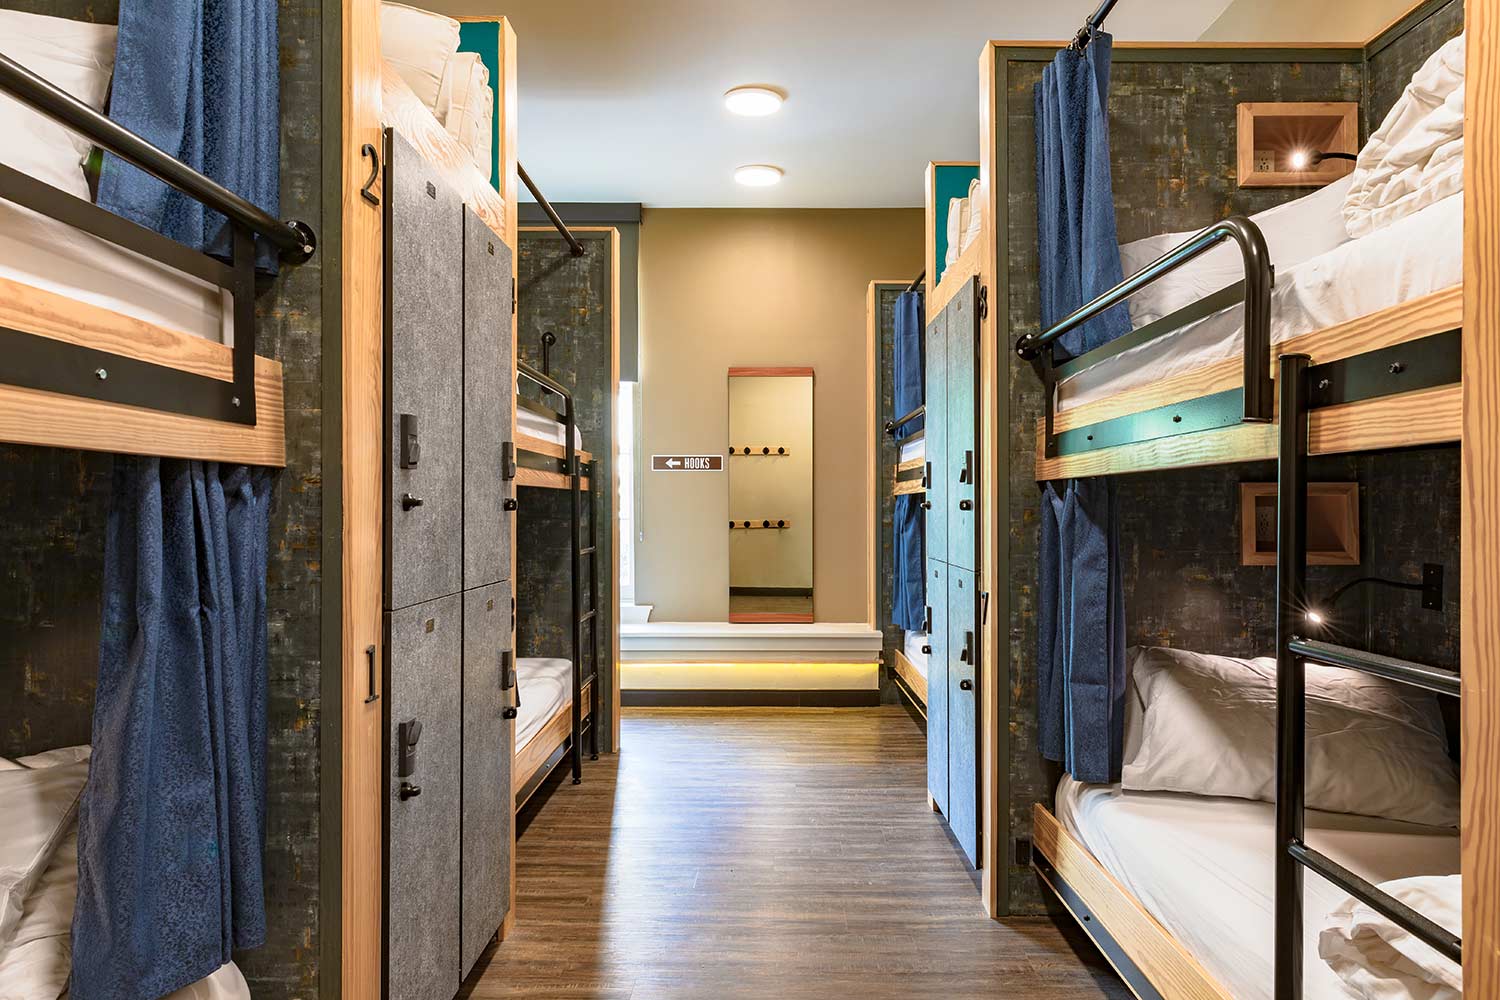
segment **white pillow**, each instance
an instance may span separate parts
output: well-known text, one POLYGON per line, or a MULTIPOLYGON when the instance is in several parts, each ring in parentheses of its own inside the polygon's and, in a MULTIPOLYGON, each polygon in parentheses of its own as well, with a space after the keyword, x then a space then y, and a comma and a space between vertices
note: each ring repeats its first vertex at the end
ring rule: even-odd
POLYGON ((975 177, 971 182, 967 199, 967 218, 960 245, 960 252, 966 251, 975 241, 979 237, 982 227, 983 216, 978 201, 978 197, 980 185, 979 178, 975 177))
POLYGON ((88 772, 87 761, 43 768, 0 772, 0 894, 0 949, 8 945, 19 924, 27 897, 40 878, 73 822, 88 772))
MULTIPOLYGON (((1279 274, 1350 240, 1342 211, 1351 180, 1345 176, 1308 195, 1251 216, 1265 237, 1272 262, 1279 274)), ((1233 242, 1225 242, 1146 287, 1128 300, 1132 326, 1140 328, 1244 278, 1241 252, 1233 242)), ((1200 231, 1194 230, 1157 235, 1123 245, 1120 249, 1123 275, 1130 276, 1200 231)))
POLYGON ((77 893, 77 845, 76 824, 71 824, 50 863, 25 902, 24 911, 11 942, 0 950, 0 1000, 33 1000, 37 998, 57 998, 64 994, 70 973, 71 945, 71 925, 77 893))
POLYGON ((25 765, 20 764, 15 761, 8 758, 0 757, 0 771, 11 770, 17 770, 24 769, 25 765))
MULTIPOLYGON (((1128 651, 1136 707, 1126 712, 1126 725, 1137 724, 1140 731, 1126 741, 1133 751, 1123 763, 1122 783, 1124 788, 1275 801, 1276 663, 1271 657, 1248 660, 1156 647, 1135 647, 1128 651)), ((1379 817, 1440 827, 1458 826, 1459 784, 1435 695, 1347 669, 1306 664, 1306 803, 1309 808, 1379 817)))
MULTIPOLYGON (((1330 914, 1318 940, 1319 955, 1353 991, 1366 1000, 1459 1000, 1462 994, 1462 968, 1356 899, 1349 898, 1330 914)), ((1380 888, 1461 938, 1462 934, 1461 875, 1434 876, 1411 877, 1382 883, 1380 888)))
POLYGON ((446 69, 438 100, 437 117, 447 130, 473 158, 475 166, 486 181, 490 180, 494 102, 494 94, 489 85, 489 73, 478 53, 458 52, 450 59, 446 69))
POLYGON ((381 7, 381 53, 384 60, 391 65, 426 107, 436 115, 438 111, 438 97, 447 64, 459 47, 460 23, 450 17, 398 3, 382 2, 381 7))
MULTIPOLYGON (((99 112, 103 110, 114 61, 117 27, 0 9, 0 52, 99 112)), ((80 135, 25 106, 13 98, 0 93, 0 135, 7 137, 0 145, 0 162, 84 200, 90 197, 82 163, 90 153, 90 143, 80 135)))
POLYGON ((1393 108, 1359 153, 1343 212, 1349 234, 1355 237, 1366 235, 1463 189, 1463 140, 1465 93, 1465 36, 1461 34, 1446 43, 1416 72, 1393 108))

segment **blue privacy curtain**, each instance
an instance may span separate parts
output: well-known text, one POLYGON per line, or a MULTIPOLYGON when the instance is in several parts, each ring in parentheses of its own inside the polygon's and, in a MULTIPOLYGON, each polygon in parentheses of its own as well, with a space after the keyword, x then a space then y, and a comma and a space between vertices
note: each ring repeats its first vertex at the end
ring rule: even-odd
POLYGON ((262 862, 265 804, 266 576, 271 474, 268 470, 193 461, 117 458, 106 536, 103 608, 90 775, 79 807, 77 904, 74 912, 71 993, 74 1000, 153 1000, 210 974, 230 959, 232 949, 259 946, 265 938, 262 862))
MULTIPOLYGON (((921 631, 925 617, 924 517, 919 495, 903 494, 895 497, 893 524, 893 576, 891 621, 904 631, 921 631)), ((921 291, 908 291, 898 297, 895 309, 894 360, 893 365, 894 419, 905 415, 924 402, 924 301, 921 291)), ((924 418, 920 417, 898 428, 898 439, 908 438, 924 429, 924 418)))
MULTIPOLYGON (((279 55, 276 0, 122 0, 119 12, 119 30, 109 109, 110 118, 275 216, 279 211, 279 55)), ((101 206, 198 250, 226 257, 231 245, 223 216, 121 160, 106 156, 96 199, 101 206)), ((263 270, 275 270, 275 251, 261 240, 256 258, 263 270)))
MULTIPOLYGON (((1038 700, 1040 745, 1044 757, 1061 763, 1080 782, 1111 782, 1120 779, 1125 677, 1124 607, 1114 490, 1106 479, 1046 483, 1041 500, 1038 597, 1038 700)), ((1097 32, 1082 53, 1064 48, 1047 68, 1036 89, 1039 255, 1042 329, 1047 328, 1121 280, 1109 158, 1107 108, 1111 37, 1097 32)), ((1120 304, 1060 339, 1062 353, 1075 357, 1130 331, 1127 308, 1120 304)))
MULTIPOLYGON (((1112 189, 1107 113, 1112 38, 1108 33, 1097 32, 1081 54, 1065 47, 1044 71, 1042 82, 1034 88, 1042 329, 1046 329, 1122 280, 1112 189)), ((1122 303, 1064 335, 1057 343, 1068 357, 1076 357, 1130 331, 1127 307, 1122 303)))
POLYGON ((1124 699, 1126 685, 1124 608, 1114 484, 1104 477, 1044 484, 1040 515, 1041 531, 1038 613, 1038 681, 1039 743, 1045 758, 1060 762, 1079 781, 1105 783, 1119 781, 1122 756, 1124 699))

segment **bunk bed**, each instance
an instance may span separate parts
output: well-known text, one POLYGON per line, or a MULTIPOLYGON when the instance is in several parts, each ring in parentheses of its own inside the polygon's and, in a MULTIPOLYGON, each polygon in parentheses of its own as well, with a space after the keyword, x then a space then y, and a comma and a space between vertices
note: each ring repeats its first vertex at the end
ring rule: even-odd
MULTIPOLYGON (((1298 247, 1332 205, 1335 214, 1350 184, 1339 183, 1256 217, 1232 216, 1193 234, 1169 234, 1123 248, 1126 278, 1047 329, 1017 337, 1014 352, 1034 367, 1044 393, 1035 449, 1037 481, 1274 459, 1278 462, 1275 657, 1225 666, 1223 677, 1257 677, 1262 705, 1274 701, 1275 756, 1253 761, 1275 793, 1269 796, 1131 783, 1130 768, 1158 749, 1139 746, 1152 701, 1132 660, 1125 699, 1126 785, 1085 785, 1064 776, 1053 808, 1033 807, 1034 870, 1140 997, 1345 997, 1353 974, 1450 993, 1464 952, 1457 934, 1458 776, 1438 724, 1424 735, 1434 786, 1403 775, 1415 796, 1451 794, 1451 808, 1435 820, 1349 807, 1307 808, 1310 794, 1329 795, 1328 712, 1338 710, 1332 685, 1372 692, 1383 704, 1420 705, 1461 694, 1458 673, 1309 638, 1307 456, 1458 442, 1462 439, 1463 197, 1453 190, 1374 232, 1334 239, 1326 249, 1298 247), (1129 300, 1134 330, 1079 357, 1053 360, 1053 347, 1063 335, 1129 300), (1360 932, 1379 938, 1379 948, 1352 946, 1360 932), (1218 285, 1227 267, 1238 280, 1218 285)), ((1085 46, 1113 3, 1104 3, 1074 44, 1085 46)), ((1422 725, 1393 715, 1380 721, 1385 733, 1422 725)), ((1197 748, 1224 766, 1236 749, 1197 748)), ((1379 784, 1382 768, 1344 779, 1379 784)), ((1228 722, 1201 732, 1234 733, 1228 722)))
MULTIPOLYGON (((270 467, 286 466, 281 363, 257 354, 256 240, 266 241, 284 266, 308 262, 318 245, 312 227, 298 220, 282 221, 101 113, 114 59, 115 28, 5 11, 39 31, 88 31, 104 47, 91 65, 102 68, 96 93, 69 92, 10 56, 0 54, 0 92, 89 146, 113 155, 223 216, 228 225, 228 260, 196 250, 94 204, 79 156, 64 152, 63 162, 31 168, 52 151, 38 135, 11 136, 26 170, 0 163, 0 414, 0 440, 23 445, 270 467)), ((114 942, 88 958, 87 975, 78 976, 74 911, 84 891, 95 910, 87 933, 133 907, 157 907, 161 899, 141 895, 122 907, 118 886, 100 866, 99 820, 90 818, 80 844, 90 797, 84 786, 91 767, 118 797, 121 763, 85 744, 0 761, 8 802, 5 854, 22 867, 7 881, 0 972, 7 996, 52 998, 96 984, 174 997, 249 998, 249 986, 232 960, 182 989, 156 989, 155 977, 202 965, 206 957, 150 947, 135 951, 131 982, 117 981, 124 965, 114 942), (91 855, 92 879, 80 878, 79 854, 91 855)), ((108 709, 108 726, 143 725, 127 684, 114 678, 116 701, 94 707, 95 724, 108 709)), ((143 831, 121 811, 114 819, 125 838, 143 831)), ((256 768, 246 745, 224 766, 256 768)), ((169 852, 168 873, 182 876, 191 862, 169 852)), ((163 844, 181 832, 159 817, 160 831, 163 844)), ((147 653, 132 668, 144 675, 156 667, 147 653)), ((224 648, 218 665, 229 683, 231 652, 224 648)), ((173 573, 185 572, 174 552, 164 559, 173 573)), ((186 769, 193 750, 178 746, 179 761, 186 769)), ((227 917, 217 934, 238 936, 227 917)), ((192 815, 188 796, 180 797, 181 816, 192 815)), ((235 920, 249 906, 235 898, 235 920)), ((137 928, 112 926, 123 939, 137 928)), ((162 488, 162 510, 174 501, 162 488)))
POLYGON ((584 502, 589 493, 592 456, 582 449, 573 393, 547 373, 518 362, 517 420, 514 447, 505 460, 505 475, 519 487, 569 491, 569 554, 571 658, 525 657, 516 658, 518 698, 514 768, 515 805, 519 810, 565 759, 571 760, 573 783, 581 783, 584 735, 588 734, 591 758, 597 758, 599 705, 596 629, 598 602, 596 567, 597 536, 593 516, 585 519, 584 502), (522 385, 539 392, 535 398, 520 391, 522 385), (548 401, 561 403, 557 410, 548 401))

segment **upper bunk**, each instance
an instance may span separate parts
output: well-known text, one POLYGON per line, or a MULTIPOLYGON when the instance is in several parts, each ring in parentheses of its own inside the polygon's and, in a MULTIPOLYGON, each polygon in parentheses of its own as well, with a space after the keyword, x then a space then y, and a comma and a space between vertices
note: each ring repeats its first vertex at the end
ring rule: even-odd
MULTIPOLYGON (((1030 364, 1012 379, 1011 425, 1034 439, 1035 479, 1050 480, 1275 458, 1278 434, 1274 372, 1280 354, 1307 354, 1312 368, 1308 448, 1311 455, 1455 442, 1461 437, 1460 336, 1463 309, 1462 158, 1462 62, 1429 10, 1421 9, 1366 44, 1308 47, 1117 44, 1113 56, 1116 75, 1166 77, 1204 107, 1177 106, 1183 121, 1143 122, 1133 117, 1151 107, 1150 86, 1113 98, 1115 200, 1121 207, 1121 238, 1139 235, 1142 220, 1181 221, 1187 204, 1202 204, 1198 228, 1143 236, 1120 246, 1124 279, 1045 331, 1037 329, 1035 214, 1014 210, 1036 196, 1034 169, 1023 160, 1016 126, 989 136, 981 195, 1000 244, 983 268, 1004 308, 992 319, 1001 350, 1030 364), (1074 357, 1052 355, 1054 343, 1110 310, 1129 313, 1128 333, 1074 357), (1432 164, 1419 178, 1398 178, 1402 156, 1432 164), (1222 93, 1207 95, 1193 87, 1212 72, 1222 93), (1445 99, 1457 91, 1459 114, 1444 113, 1445 99), (1312 191, 1291 201, 1276 186, 1312 191), (1293 159, 1310 148, 1332 156, 1293 159)), ((1022 90, 1030 111, 1030 81, 1054 58, 1056 46, 997 42, 986 49, 988 121, 1007 120, 1000 104, 1022 90)))
POLYGON ((32 67, 0 54, 0 89, 34 113, 21 119, 30 131, 5 159, 24 168, 0 164, 0 341, 6 349, 0 376, 0 438, 11 443, 281 467, 286 464, 282 365, 256 353, 256 240, 267 243, 285 264, 303 263, 316 251, 314 230, 302 221, 282 221, 103 115, 115 35, 100 26, 39 17, 41 31, 75 26, 80 46, 98 49, 90 80, 72 80, 73 94, 48 80, 66 72, 43 59, 32 67), (78 146, 111 153, 224 216, 228 223, 228 259, 198 251, 93 204, 78 146))
POLYGON ((589 489, 593 455, 582 448, 582 437, 577 425, 575 403, 572 392, 549 375, 523 363, 517 364, 515 443, 515 480, 517 485, 553 489, 589 489))

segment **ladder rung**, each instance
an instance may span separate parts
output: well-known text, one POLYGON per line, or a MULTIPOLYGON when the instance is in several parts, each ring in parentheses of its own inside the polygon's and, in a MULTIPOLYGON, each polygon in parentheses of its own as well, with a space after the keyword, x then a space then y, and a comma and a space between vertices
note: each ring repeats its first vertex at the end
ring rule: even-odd
POLYGON ((591 545, 579 550, 579 556, 589 556, 595 554, 597 550, 597 546, 591 545))
POLYGON ((1288 644, 1289 651, 1302 658, 1325 664, 1357 670, 1445 695, 1461 696, 1460 674, 1452 671, 1356 649, 1308 639, 1292 638, 1288 644))
POLYGON ((1385 917, 1423 941, 1453 962, 1461 964, 1461 940, 1449 931, 1404 903, 1303 843, 1298 842, 1288 845, 1287 850, 1301 864, 1368 905, 1385 917))
POLYGON ((596 614, 596 610, 589 610, 583 614, 579 620, 579 624, 581 625, 594 618, 596 614))

